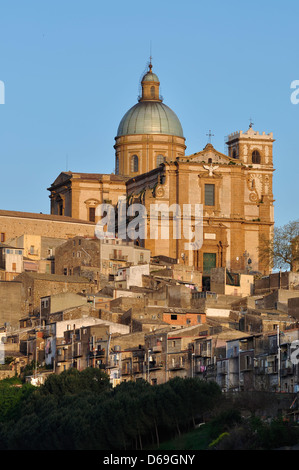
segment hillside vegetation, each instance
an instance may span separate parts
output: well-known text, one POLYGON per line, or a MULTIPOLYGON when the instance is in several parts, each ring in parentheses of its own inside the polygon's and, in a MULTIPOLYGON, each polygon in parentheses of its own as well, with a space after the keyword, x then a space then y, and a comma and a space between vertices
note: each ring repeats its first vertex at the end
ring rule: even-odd
POLYGON ((173 449, 177 450, 224 449, 270 449, 299 443, 299 428, 292 423, 276 419, 267 423, 256 417, 248 402, 248 414, 246 418, 242 415, 244 408, 244 400, 238 403, 229 401, 214 382, 205 382, 198 379, 183 379, 175 378, 164 384, 152 386, 145 381, 125 382, 114 388, 110 385, 108 376, 98 369, 88 368, 81 372, 71 369, 59 375, 51 375, 39 389, 14 379, 0 381, 0 450, 118 450, 173 449), (196 428, 199 423, 204 423, 200 427, 196 428))

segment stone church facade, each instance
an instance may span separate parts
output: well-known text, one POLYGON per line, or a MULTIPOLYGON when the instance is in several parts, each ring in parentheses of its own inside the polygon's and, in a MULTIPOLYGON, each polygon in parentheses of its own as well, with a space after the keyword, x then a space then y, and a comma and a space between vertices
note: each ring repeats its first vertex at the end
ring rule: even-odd
MULTIPOLYGON (((232 271, 243 272, 249 269, 267 274, 269 269, 265 261, 261 262, 258 255, 261 239, 270 237, 274 223, 274 203, 272 186, 273 164, 273 134, 259 133, 250 125, 247 131, 233 132, 227 139, 227 155, 216 150, 210 142, 203 150, 191 155, 185 155, 186 146, 181 124, 175 113, 163 103, 159 93, 159 80, 151 65, 141 81, 142 93, 138 101, 124 116, 120 122, 115 140, 115 174, 88 174, 67 172, 61 173, 49 189, 52 214, 64 215, 97 223, 97 206, 109 202, 115 209, 120 198, 126 201, 126 208, 139 203, 147 210, 144 222, 146 236, 136 242, 150 250, 153 256, 163 255, 208 274, 212 267, 226 267, 232 271), (157 218, 158 236, 151 236, 151 207, 162 204, 166 207, 194 207, 201 204, 201 243, 190 247, 182 235, 184 230, 182 212, 173 215, 170 211, 165 225, 162 214, 157 218), (161 230, 167 227, 169 236, 163 237, 161 230), (180 238, 175 231, 179 229, 180 238)), ((196 221, 191 208, 191 229, 195 231, 196 221)))

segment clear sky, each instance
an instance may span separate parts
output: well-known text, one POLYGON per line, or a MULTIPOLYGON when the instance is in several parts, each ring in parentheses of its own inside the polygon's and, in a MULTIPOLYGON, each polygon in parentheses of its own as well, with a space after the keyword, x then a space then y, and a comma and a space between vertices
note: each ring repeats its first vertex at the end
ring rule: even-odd
POLYGON ((212 144, 223 153, 225 136, 235 131, 246 131, 251 117, 256 131, 274 133, 274 188, 276 225, 280 225, 299 218, 298 191, 299 106, 291 103, 291 82, 299 79, 299 0, 246 1, 154 0, 147 2, 136 1, 64 0, 0 0, 0 81, 5 85, 5 103, 0 105, 0 150, 1 166, 0 209, 49 213, 50 204, 48 188, 61 171, 111 173, 114 169, 114 140, 119 122, 126 111, 137 102, 140 78, 146 67, 151 49, 153 58, 153 70, 159 76, 164 102, 176 112, 182 124, 189 154, 202 150, 207 142, 209 129, 214 133, 212 144))

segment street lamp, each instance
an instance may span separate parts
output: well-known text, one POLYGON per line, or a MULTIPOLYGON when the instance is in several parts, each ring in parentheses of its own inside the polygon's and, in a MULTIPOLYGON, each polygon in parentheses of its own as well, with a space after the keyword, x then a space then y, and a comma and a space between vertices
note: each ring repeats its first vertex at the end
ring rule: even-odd
POLYGON ((192 375, 192 379, 194 376, 194 363, 195 353, 193 352, 191 356, 191 365, 192 375))
POLYGON ((148 349, 148 354, 147 361, 148 365, 147 363, 148 369, 148 375, 147 373, 148 377, 148 382, 150 382, 150 376, 149 367, 150 357, 150 353, 153 351, 150 349, 148 349))
POLYGON ((36 346, 35 359, 35 379, 37 375, 37 351, 39 350, 39 346, 38 348, 37 344, 36 342, 36 346))

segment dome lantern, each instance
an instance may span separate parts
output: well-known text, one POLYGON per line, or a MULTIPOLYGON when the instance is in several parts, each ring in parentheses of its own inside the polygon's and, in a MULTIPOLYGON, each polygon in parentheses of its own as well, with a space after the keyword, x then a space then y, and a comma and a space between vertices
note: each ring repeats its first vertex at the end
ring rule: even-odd
POLYGON ((158 78, 157 75, 152 72, 152 65, 150 61, 148 72, 143 76, 141 83, 142 89, 142 95, 139 99, 139 102, 146 101, 156 101, 160 102, 163 100, 160 98, 159 89, 160 83, 158 78))

